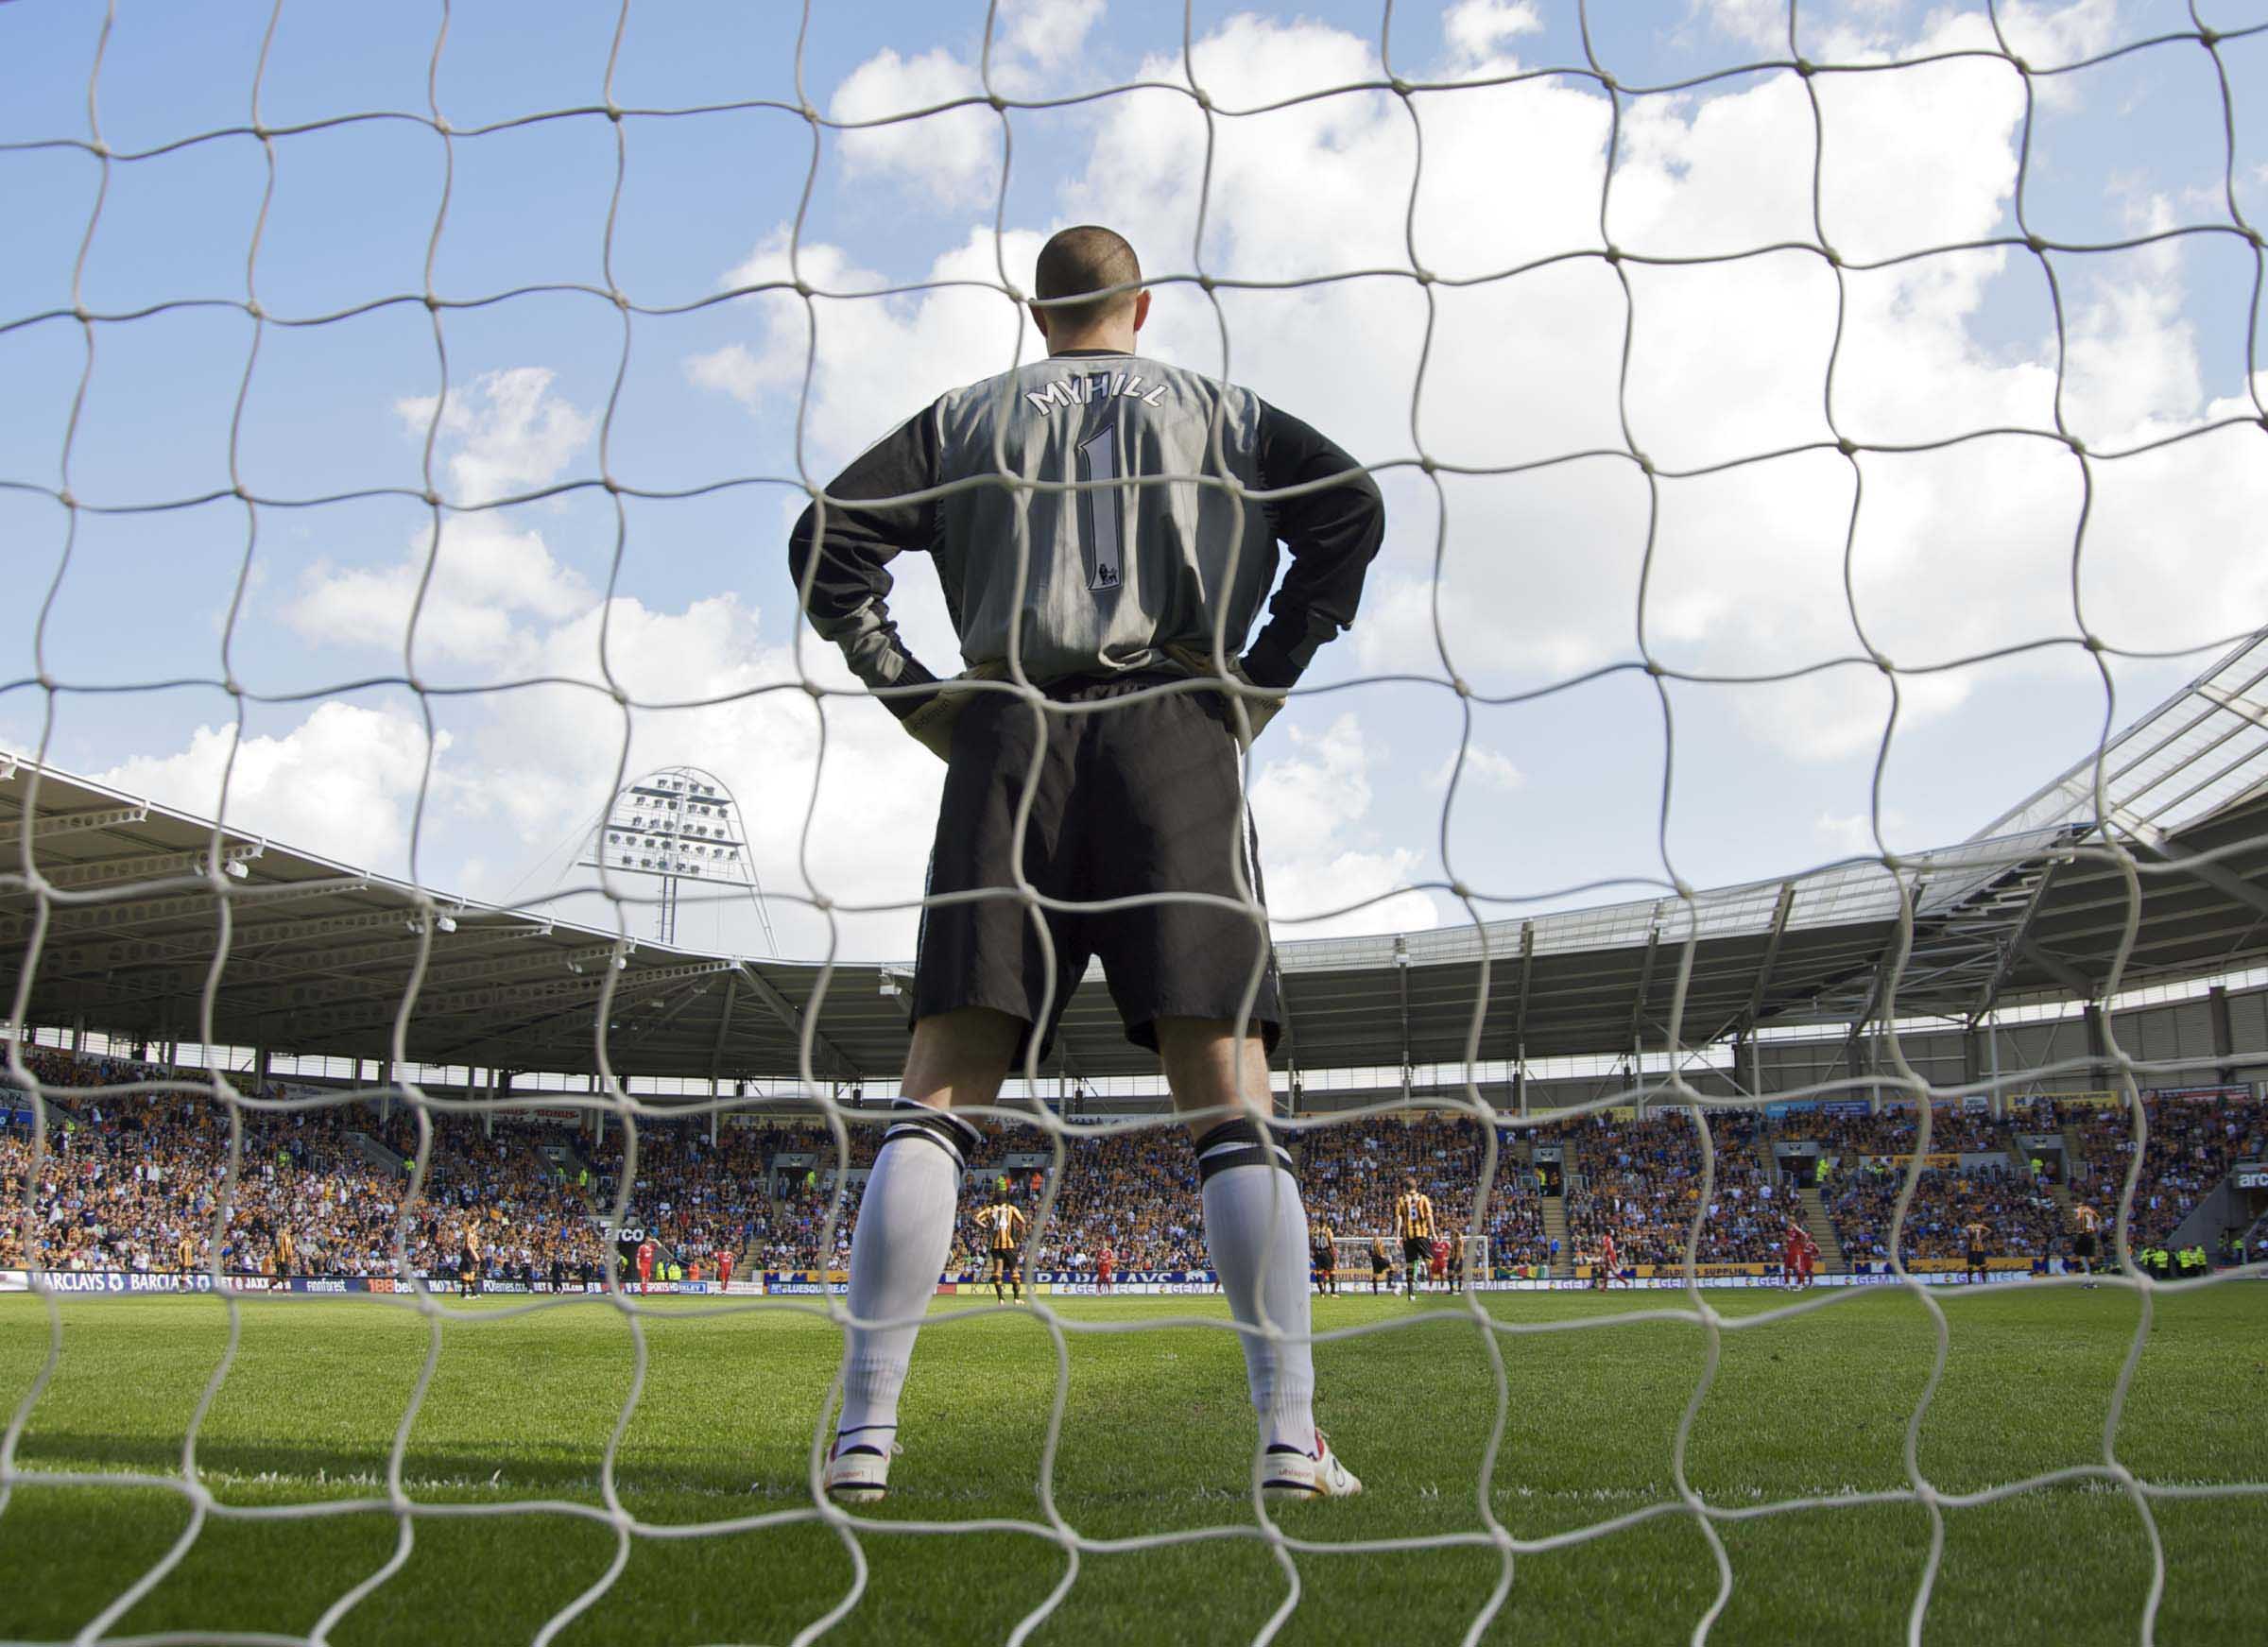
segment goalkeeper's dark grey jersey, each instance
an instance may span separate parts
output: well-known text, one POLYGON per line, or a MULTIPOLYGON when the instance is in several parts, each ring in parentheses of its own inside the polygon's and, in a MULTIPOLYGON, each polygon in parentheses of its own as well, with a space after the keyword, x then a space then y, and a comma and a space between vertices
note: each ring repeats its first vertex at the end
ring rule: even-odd
MULTIPOLYGON (((789 558, 815 627, 840 645, 858 678, 874 688, 926 683, 936 677, 903 649, 887 609, 892 557, 909 549, 933 556, 968 666, 1006 662, 1013 613, 1022 612, 1015 642, 1026 675, 1041 683, 1160 667, 1174 644, 1210 656, 1216 614, 1225 607, 1229 655, 1241 651, 1280 569, 1279 539, 1293 557, 1267 626, 1244 661, 1259 684, 1289 687, 1320 645, 1352 622, 1367 566, 1383 540, 1383 508, 1376 485, 1332 442, 1245 389, 1139 356, 1078 350, 947 393, 859 456, 796 524, 789 558), (1261 496, 1237 498, 1227 480, 1261 496)), ((912 712, 919 694, 889 700, 900 716, 912 712)))

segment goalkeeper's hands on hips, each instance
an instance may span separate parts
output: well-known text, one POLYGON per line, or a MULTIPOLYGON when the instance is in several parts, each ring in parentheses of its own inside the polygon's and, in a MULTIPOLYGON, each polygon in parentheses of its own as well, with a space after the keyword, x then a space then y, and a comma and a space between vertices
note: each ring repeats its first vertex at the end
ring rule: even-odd
POLYGON ((941 760, 950 762, 954 725, 974 693, 969 682, 1005 678, 1005 665, 984 664, 949 680, 936 682, 936 690, 920 695, 894 696, 884 700, 909 734, 941 760))
MULTIPOLYGON (((950 762, 954 726, 974 693, 969 682, 1006 678, 1005 665, 984 663, 951 680, 936 681, 936 690, 920 695, 893 696, 885 700, 908 734, 941 760, 950 762)), ((1241 746, 1247 747, 1284 705, 1285 693, 1259 688, 1239 661, 1228 663, 1228 678, 1241 689, 1233 694, 1243 703, 1246 730, 1240 730, 1232 714, 1228 722, 1241 746)), ((1185 645, 1169 645, 1163 649, 1171 660, 1193 678, 1221 678, 1205 654, 1185 645)))
MULTIPOLYGON (((1232 712, 1228 718, 1229 728, 1246 749, 1282 708, 1287 698, 1284 691, 1260 688, 1241 661, 1230 661, 1228 665, 1228 678, 1241 689, 1231 694, 1242 702, 1247 731, 1240 729, 1232 712)), ((1170 644, 1163 648, 1170 660, 1194 678, 1222 678, 1207 653, 1184 645, 1170 644)))

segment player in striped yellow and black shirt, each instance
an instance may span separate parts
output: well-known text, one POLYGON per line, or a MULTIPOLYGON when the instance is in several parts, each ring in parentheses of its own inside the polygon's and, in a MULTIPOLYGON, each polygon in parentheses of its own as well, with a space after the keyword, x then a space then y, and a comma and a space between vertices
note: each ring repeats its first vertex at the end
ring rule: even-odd
POLYGON ((1310 1224, 1309 1233, 1311 1267, 1314 1285, 1318 1294, 1328 1293, 1334 1295, 1338 1293, 1337 1268, 1334 1235, 1327 1220, 1319 1217, 1310 1224))
POLYGON ((1021 1301, 1021 1235, 1028 1221, 1026 1214, 1004 1195, 977 1214, 978 1225, 986 1231, 990 1261, 990 1278, 998 1299, 1007 1297, 1003 1286, 1012 1290, 1013 1301, 1021 1301))
POLYGON ((1415 1175, 1404 1175, 1402 1191, 1394 1203, 1395 1228, 1401 1241, 1408 1297, 1415 1298, 1437 1232, 1431 1198, 1418 1190, 1415 1175))

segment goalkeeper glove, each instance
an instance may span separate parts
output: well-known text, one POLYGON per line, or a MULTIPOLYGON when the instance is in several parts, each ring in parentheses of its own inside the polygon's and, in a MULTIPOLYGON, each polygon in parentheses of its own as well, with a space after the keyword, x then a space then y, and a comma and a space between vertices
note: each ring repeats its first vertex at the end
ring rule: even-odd
MULTIPOLYGON (((1287 698, 1281 690, 1259 689, 1241 661, 1231 660, 1228 665, 1228 678, 1245 690, 1232 694, 1242 700, 1250 736, 1239 731, 1232 712, 1229 716, 1230 730, 1236 734, 1241 746, 1248 748, 1250 740, 1258 737, 1268 722, 1281 710, 1287 698)), ((1162 648, 1169 659, 1194 678, 1219 679, 1223 678, 1207 654, 1183 644, 1168 644, 1162 648)))
POLYGON ((955 691, 956 683, 1005 678, 1005 664, 989 663, 977 666, 952 680, 937 683, 937 690, 920 697, 898 697, 885 700, 907 732, 941 760, 950 762, 954 726, 973 694, 964 687, 955 691))

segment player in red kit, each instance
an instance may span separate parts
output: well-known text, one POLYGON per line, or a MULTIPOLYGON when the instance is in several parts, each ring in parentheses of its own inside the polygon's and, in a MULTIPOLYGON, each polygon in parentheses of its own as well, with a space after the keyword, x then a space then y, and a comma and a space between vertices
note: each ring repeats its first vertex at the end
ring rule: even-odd
POLYGON ((1099 1253, 1097 1262, 1097 1293, 1111 1293, 1113 1286, 1113 1279, 1116 1263, 1116 1256, 1113 1248, 1106 1244, 1099 1253))
POLYGON ((1813 1283, 1815 1268, 1819 1256, 1819 1248, 1807 1230, 1801 1233, 1801 1241, 1798 1255, 1798 1283, 1801 1288, 1808 1289, 1813 1283))
POLYGON ((734 1265, 734 1256, 730 1248, 719 1250, 716 1255, 717 1277, 720 1292, 729 1292, 734 1265))
POLYGON ((1796 1287, 1803 1266, 1803 1250, 1809 1237, 1801 1225, 1791 1222, 1787 1227, 1782 1262, 1782 1284, 1791 1288, 1796 1287))
POLYGON ((1606 1290, 1610 1286, 1618 1265, 1617 1246, 1610 1231, 1604 1235, 1597 1268, 1597 1278, 1599 1290, 1606 1290))
POLYGON ((1436 1236, 1430 1249, 1428 1268, 1430 1278, 1446 1290, 1450 1249, 1449 1244, 1445 1239, 1436 1236))
POLYGON ((640 1282, 641 1295, 648 1293, 656 1256, 656 1249, 653 1242, 649 1239, 641 1242, 635 1252, 635 1263, 640 1282))

